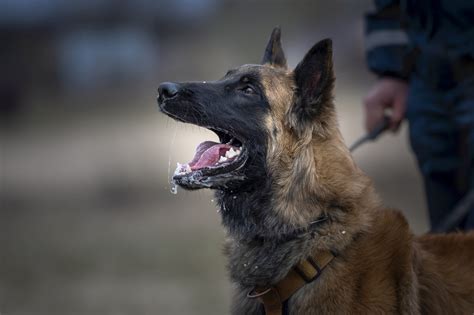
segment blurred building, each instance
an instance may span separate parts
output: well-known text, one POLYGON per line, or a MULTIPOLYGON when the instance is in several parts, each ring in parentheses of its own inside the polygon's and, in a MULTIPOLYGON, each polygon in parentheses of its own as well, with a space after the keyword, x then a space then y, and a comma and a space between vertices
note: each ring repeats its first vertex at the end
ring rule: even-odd
POLYGON ((184 30, 204 19, 216 8, 218 2, 211 0, 170 0, 160 1, 142 0, 134 1, 94 0, 72 1, 50 0, 1 0, 0 5, 0 38, 2 42, 0 49, 0 58, 3 72, 0 82, 1 111, 5 114, 17 112, 23 104, 22 96, 32 90, 48 93, 89 93, 115 85, 138 84, 149 81, 160 66, 160 40, 167 37, 170 26, 184 30))

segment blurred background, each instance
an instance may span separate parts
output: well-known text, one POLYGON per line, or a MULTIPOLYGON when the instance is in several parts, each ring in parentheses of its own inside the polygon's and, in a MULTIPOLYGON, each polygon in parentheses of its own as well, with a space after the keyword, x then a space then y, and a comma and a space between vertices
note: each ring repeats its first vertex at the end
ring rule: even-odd
MULTIPOLYGON (((375 78, 365 68, 362 15, 372 7, 371 1, 302 1, 132 0, 0 0, 0 180, 0 314, 227 314, 231 288, 226 276, 225 263, 221 250, 224 234, 210 191, 170 193, 168 178, 177 163, 190 160, 198 142, 217 138, 207 130, 174 122, 159 113, 155 99, 157 85, 163 81, 210 80, 219 78, 230 68, 246 63, 259 63, 272 27, 280 24, 289 65, 293 67, 316 41, 328 37, 333 38, 336 78, 336 101, 341 128, 348 145, 363 133, 361 100, 375 78)), ((416 233, 427 231, 427 220, 420 179, 408 147, 405 126, 396 136, 384 135, 375 143, 364 146, 354 153, 355 160, 372 178, 386 205, 402 209, 416 233)))

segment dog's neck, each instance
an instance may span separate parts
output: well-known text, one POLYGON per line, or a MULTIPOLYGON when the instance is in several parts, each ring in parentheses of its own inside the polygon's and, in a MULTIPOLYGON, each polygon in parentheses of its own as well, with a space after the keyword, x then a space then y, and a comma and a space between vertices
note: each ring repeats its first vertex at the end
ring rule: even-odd
MULTIPOLYGON (((244 189, 221 191, 216 192, 216 199, 220 207, 222 218, 222 222, 231 237, 240 242, 250 242, 263 239, 278 239, 282 236, 296 232, 293 228, 282 219, 275 215, 273 211, 273 196, 271 187, 272 185, 271 181, 265 180, 265 181, 253 183, 244 189)), ((267 179, 267 175, 261 177, 267 179)))
MULTIPOLYGON (((215 194, 221 209, 222 221, 228 233, 228 241, 226 245, 226 251, 231 278, 244 288, 250 288, 257 285, 266 285, 274 283, 285 277, 289 270, 300 261, 316 251, 323 250, 330 250, 337 253, 343 251, 345 247, 349 245, 355 235, 368 227, 369 218, 366 212, 356 213, 347 209, 341 209, 336 206, 326 209, 327 219, 317 224, 305 233, 305 229, 310 225, 309 220, 306 226, 295 226, 286 222, 286 220, 275 214, 272 198, 271 182, 256 184, 255 189, 248 189, 244 191, 220 191, 215 194)), ((366 194, 372 194, 372 187, 368 185, 366 194)), ((359 205, 366 208, 371 205, 359 205)))

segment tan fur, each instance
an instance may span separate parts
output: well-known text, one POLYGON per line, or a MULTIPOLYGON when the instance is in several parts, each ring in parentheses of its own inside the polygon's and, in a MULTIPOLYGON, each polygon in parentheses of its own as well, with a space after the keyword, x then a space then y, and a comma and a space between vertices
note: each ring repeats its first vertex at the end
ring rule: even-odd
MULTIPOLYGON (((321 229, 310 251, 336 249, 339 255, 324 271, 319 279, 300 290, 289 300, 290 314, 474 314, 474 233, 414 237, 406 221, 398 211, 383 209, 370 181, 355 164, 340 134, 333 105, 319 117, 313 128, 309 128, 302 134, 298 134, 291 128, 289 104, 294 103, 295 87, 291 71, 266 65, 259 70, 271 110, 264 123, 269 134, 267 156, 268 171, 275 180, 273 206, 275 213, 295 226, 303 226, 323 213, 330 213, 333 221, 321 229)), ((257 301, 246 299, 244 291, 238 291, 234 303, 236 310, 257 310, 257 301)))
MULTIPOLYGON (((324 121, 324 126, 317 124, 306 130, 304 135, 297 135, 289 127, 288 118, 290 109, 287 104, 293 103, 294 85, 291 73, 270 67, 261 71, 263 84, 271 107, 271 112, 266 121, 266 126, 269 132, 267 159, 270 171, 276 179, 275 188, 276 197, 274 207, 278 213, 297 226, 302 226, 306 223, 316 218, 327 208, 327 204, 334 200, 340 200, 341 194, 345 195, 344 199, 348 202, 359 198, 364 190, 371 189, 370 181, 357 167, 352 159, 339 131, 334 111, 325 114, 319 120, 324 121), (321 205, 321 209, 314 209, 317 204, 321 205), (278 130, 276 134, 270 131, 274 128, 278 130)), ((366 194, 363 201, 357 201, 371 205, 379 203, 376 194, 366 194)))

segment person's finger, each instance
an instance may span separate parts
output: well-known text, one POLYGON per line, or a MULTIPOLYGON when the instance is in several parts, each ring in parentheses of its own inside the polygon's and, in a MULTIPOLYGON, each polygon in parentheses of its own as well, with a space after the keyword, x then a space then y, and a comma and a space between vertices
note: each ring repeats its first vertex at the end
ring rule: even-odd
POLYGON ((404 95, 398 95, 394 100, 393 104, 392 111, 390 118, 390 129, 393 131, 397 131, 401 124, 405 116, 406 104, 406 99, 404 95))
POLYGON ((373 131, 376 127, 382 121, 384 113, 384 109, 385 105, 383 104, 383 100, 381 96, 379 87, 377 86, 371 90, 363 100, 365 109, 365 127, 367 132, 373 131))
POLYGON ((365 118, 366 116, 365 127, 368 132, 374 131, 373 130, 383 121, 384 117, 384 110, 383 106, 379 104, 375 105, 370 103, 369 104, 365 106, 365 118))

